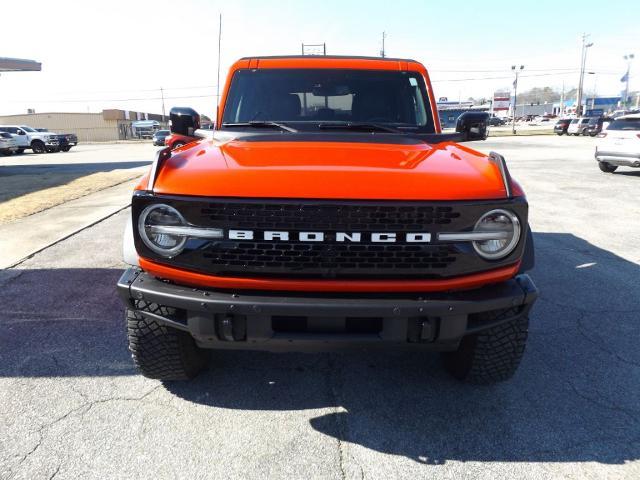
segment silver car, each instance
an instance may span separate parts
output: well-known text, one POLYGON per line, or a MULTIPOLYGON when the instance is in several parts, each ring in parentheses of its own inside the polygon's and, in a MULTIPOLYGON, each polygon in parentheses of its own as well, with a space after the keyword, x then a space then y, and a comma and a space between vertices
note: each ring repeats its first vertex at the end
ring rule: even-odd
POLYGON ((0 154, 7 155, 11 155, 18 150, 18 145, 16 141, 11 134, 4 132, 0 132, 0 154))

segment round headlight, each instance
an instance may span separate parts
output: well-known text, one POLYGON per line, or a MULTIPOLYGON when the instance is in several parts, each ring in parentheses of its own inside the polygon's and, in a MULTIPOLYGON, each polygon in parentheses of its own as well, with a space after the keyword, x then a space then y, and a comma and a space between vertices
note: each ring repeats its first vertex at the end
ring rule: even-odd
POLYGON ((162 227, 171 226, 183 226, 187 224, 183 216, 174 208, 168 205, 162 204, 155 204, 146 207, 142 212, 138 221, 138 228, 141 238, 145 245, 158 254, 165 257, 173 257, 180 253, 183 249, 187 239, 184 235, 173 235, 164 231, 162 227))
POLYGON ((520 221, 516 215, 508 210, 497 209, 485 213, 475 225, 474 232, 485 233, 495 233, 495 238, 484 240, 478 240, 473 242, 473 246, 476 252, 482 257, 489 260, 495 260, 505 257, 513 251, 517 245, 520 237, 521 231, 520 221))

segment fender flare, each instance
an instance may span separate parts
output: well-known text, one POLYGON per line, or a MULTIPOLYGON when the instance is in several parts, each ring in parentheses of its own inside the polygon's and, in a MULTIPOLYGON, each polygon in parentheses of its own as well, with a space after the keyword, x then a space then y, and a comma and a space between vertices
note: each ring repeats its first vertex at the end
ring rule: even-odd
POLYGON ((135 266, 139 266, 139 258, 135 246, 133 231, 133 225, 132 221, 131 210, 129 210, 129 214, 127 220, 123 237, 123 258, 124 262, 130 265, 135 266))
POLYGON ((530 227, 527 223, 527 231, 525 241, 525 245, 520 267, 518 274, 519 273, 523 273, 533 269, 535 265, 535 257, 534 240, 532 232, 530 227))

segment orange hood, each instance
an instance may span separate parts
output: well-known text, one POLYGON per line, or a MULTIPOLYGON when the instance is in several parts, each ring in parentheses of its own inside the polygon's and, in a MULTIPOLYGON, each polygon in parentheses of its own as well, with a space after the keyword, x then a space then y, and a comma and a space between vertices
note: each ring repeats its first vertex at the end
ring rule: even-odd
POLYGON ((472 200, 505 198, 506 193, 500 171, 485 155, 465 147, 449 142, 432 145, 424 143, 369 143, 312 141, 250 141, 236 139, 226 143, 204 140, 176 149, 163 166, 156 181, 154 191, 160 194, 203 196, 332 199, 431 200, 472 200))

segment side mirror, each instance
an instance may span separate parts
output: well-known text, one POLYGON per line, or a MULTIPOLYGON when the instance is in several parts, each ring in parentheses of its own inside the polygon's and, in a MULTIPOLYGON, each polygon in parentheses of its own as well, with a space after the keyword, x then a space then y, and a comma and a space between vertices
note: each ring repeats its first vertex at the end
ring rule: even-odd
POLYGON ((22 130, 17 130, 17 134, 20 135, 26 135, 26 132, 22 130))
POLYGON ((195 136, 195 131, 201 128, 200 123, 200 116, 194 109, 187 107, 173 107, 170 111, 170 127, 171 133, 193 137, 195 136))
POLYGON ((456 124, 456 132, 462 134, 462 141, 485 140, 488 135, 488 126, 489 114, 485 112, 473 112, 469 111, 462 114, 458 117, 456 124))

